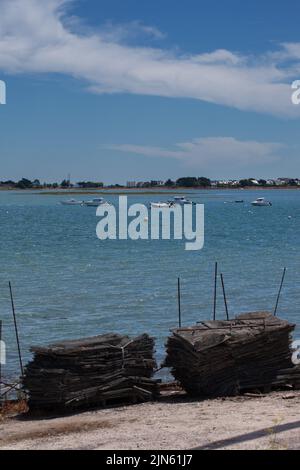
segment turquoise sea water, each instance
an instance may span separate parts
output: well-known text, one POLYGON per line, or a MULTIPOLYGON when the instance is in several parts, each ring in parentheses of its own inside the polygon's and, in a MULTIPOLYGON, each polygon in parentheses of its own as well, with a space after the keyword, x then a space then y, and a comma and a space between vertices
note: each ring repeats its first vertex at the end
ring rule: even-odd
MULTIPOLYGON (((0 282, 0 317, 3 321, 3 334, 7 347, 7 364, 3 372, 8 375, 18 374, 18 365, 7 281, 12 281, 22 350, 25 361, 30 358, 29 347, 62 339, 93 335, 114 331, 133 335, 146 332, 157 337, 157 355, 159 363, 164 357, 164 341, 171 328, 177 326, 177 276, 182 279, 182 310, 183 324, 189 325, 201 320, 211 318, 214 262, 218 261, 224 276, 230 316, 248 311, 273 309, 283 267, 288 268, 278 312, 279 316, 299 324, 300 281, 300 191, 294 190, 245 191, 193 191, 185 194, 196 202, 205 203, 205 244, 202 251, 184 251, 184 241, 99 241, 95 232, 97 221, 95 208, 63 206, 58 202, 67 196, 17 192, 0 192, 0 239, 1 259, 0 282), (263 196, 274 202, 272 207, 255 208, 249 204, 254 198, 263 196), (229 204, 235 199, 244 199, 246 204, 229 204)), ((129 195, 129 203, 167 200, 169 196, 140 194, 129 195)), ((217 311, 218 318, 224 318, 224 305, 219 284, 217 311)), ((117 204, 117 195, 105 195, 107 200, 117 204)), ((300 330, 298 326, 295 337, 300 337, 300 330)), ((86 194, 85 199, 94 197, 86 194)))

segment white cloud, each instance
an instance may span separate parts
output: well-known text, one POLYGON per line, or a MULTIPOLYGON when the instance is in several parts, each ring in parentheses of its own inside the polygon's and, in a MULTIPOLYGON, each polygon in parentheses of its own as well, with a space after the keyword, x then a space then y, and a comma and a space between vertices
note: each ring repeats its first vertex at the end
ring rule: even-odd
MULTIPOLYGON (((71 15, 72 0, 0 0, 0 70, 10 73, 58 73, 75 77, 87 83, 87 88, 94 93, 112 93, 121 92, 169 97, 179 97, 192 98, 248 111, 253 111, 287 117, 300 117, 300 106, 293 105, 291 101, 291 82, 298 77, 291 75, 300 69, 299 44, 282 44, 276 53, 267 53, 262 57, 247 57, 233 52, 220 49, 216 51, 194 55, 181 54, 175 51, 149 47, 138 47, 125 44, 119 30, 109 36, 105 29, 94 32, 82 29, 71 15)), ((157 38, 161 33, 152 26, 147 26, 137 22, 135 27, 157 38)))
MULTIPOLYGON (((285 52, 285 54, 283 54, 283 57, 289 59, 300 59, 300 43, 286 43, 282 44, 283 49, 285 52)), ((300 65, 298 62, 298 66, 300 65)))
POLYGON ((153 26, 146 25, 140 21, 135 20, 127 23, 119 24, 114 23, 110 21, 105 22, 101 27, 101 38, 106 41, 111 42, 129 42, 137 39, 144 36, 155 40, 164 39, 166 35, 157 28, 153 26))
POLYGON ((193 58, 196 62, 205 64, 228 64, 235 65, 240 64, 244 61, 242 57, 227 50, 221 49, 216 50, 210 53, 199 54, 193 58))
POLYGON ((193 168, 209 169, 216 168, 216 165, 229 165, 241 168, 256 167, 277 161, 280 157, 280 152, 284 147, 282 144, 273 142, 243 141, 230 137, 206 137, 193 139, 192 141, 175 144, 175 148, 171 149, 167 148, 137 145, 131 144, 109 145, 104 146, 105 149, 137 154, 143 156, 174 159, 182 162, 185 166, 189 166, 193 168))

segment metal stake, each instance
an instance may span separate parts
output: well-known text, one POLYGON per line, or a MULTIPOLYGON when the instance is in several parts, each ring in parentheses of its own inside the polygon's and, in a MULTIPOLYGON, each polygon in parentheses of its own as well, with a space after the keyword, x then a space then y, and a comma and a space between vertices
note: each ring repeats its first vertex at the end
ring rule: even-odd
POLYGON ((221 273, 220 275, 222 286, 224 301, 226 313, 227 320, 229 320, 229 316, 227 302, 226 296, 224 283, 223 274, 221 273))
POLYGON ((178 278, 177 292, 178 294, 178 318, 179 328, 181 328, 181 295, 180 282, 180 278, 178 278))
POLYGON ((9 280, 9 286, 11 302, 13 316, 15 331, 16 338, 18 350, 19 360, 20 368, 21 372, 21 376, 25 375, 24 374, 21 352, 20 345, 18 330, 14 303, 12 290, 11 283, 9 280))
POLYGON ((281 292, 285 276, 286 272, 286 267, 284 267, 282 276, 281 281, 281 282, 278 293, 275 307, 274 312, 274 316, 276 316, 278 306, 281 292))
POLYGON ((217 291, 217 282, 218 268, 218 264, 219 263, 215 262, 215 270, 214 283, 214 287, 213 304, 213 319, 215 322, 216 318, 216 303, 217 297, 216 299, 217 291))

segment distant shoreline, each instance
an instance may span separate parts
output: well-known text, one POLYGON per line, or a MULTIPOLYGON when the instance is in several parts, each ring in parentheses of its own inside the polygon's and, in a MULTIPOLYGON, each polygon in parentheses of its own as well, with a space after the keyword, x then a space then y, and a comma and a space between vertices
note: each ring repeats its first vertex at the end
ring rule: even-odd
POLYGON ((245 188, 237 187, 176 187, 166 188, 168 187, 154 188, 128 188, 124 187, 116 188, 95 188, 79 189, 75 188, 67 189, 57 189, 59 188, 52 189, 48 188, 44 189, 32 188, 25 189, 13 188, 0 188, 0 191, 24 193, 30 194, 31 193, 43 195, 78 195, 83 194, 87 195, 92 194, 106 193, 113 194, 126 194, 130 193, 135 194, 135 193, 142 194, 159 194, 183 192, 204 191, 227 191, 231 190, 236 191, 253 191, 276 190, 300 190, 300 186, 275 186, 265 187, 250 186, 245 188))

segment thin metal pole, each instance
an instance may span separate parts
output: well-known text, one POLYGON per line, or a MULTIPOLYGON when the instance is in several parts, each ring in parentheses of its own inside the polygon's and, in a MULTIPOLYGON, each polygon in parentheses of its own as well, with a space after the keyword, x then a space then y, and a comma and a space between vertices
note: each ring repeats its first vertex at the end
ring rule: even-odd
POLYGON ((180 278, 178 278, 177 292, 178 294, 178 318, 179 328, 181 328, 181 295, 180 282, 180 278))
POLYGON ((223 294, 225 307, 227 320, 229 320, 229 316, 227 302, 225 289, 223 276, 222 272, 220 275, 221 279, 223 294))
POLYGON ((20 348, 20 344, 18 330, 16 318, 15 309, 12 290, 11 283, 9 280, 9 286, 11 302, 13 316, 14 322, 15 332, 18 350, 19 359, 21 374, 22 377, 24 374, 21 352, 20 348))
POLYGON ((276 316, 278 306, 281 292, 285 276, 286 272, 286 266, 283 270, 282 279, 281 277, 281 282, 278 293, 275 307, 274 312, 274 316, 276 316))
POLYGON ((214 287, 213 304, 213 319, 215 322, 216 318, 216 309, 217 291, 217 282, 218 268, 218 264, 219 263, 215 262, 215 268, 214 283, 214 287))

